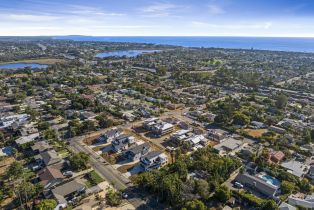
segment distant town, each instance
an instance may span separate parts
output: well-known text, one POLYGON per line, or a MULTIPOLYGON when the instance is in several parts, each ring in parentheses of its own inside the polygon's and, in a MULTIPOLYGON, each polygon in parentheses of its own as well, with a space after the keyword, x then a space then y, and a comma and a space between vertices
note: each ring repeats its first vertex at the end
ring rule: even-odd
POLYGON ((1 37, 0 45, 0 209, 36 209, 40 210, 83 209, 158 209, 201 210, 228 209, 294 210, 314 209, 314 53, 208 48, 191 48, 167 45, 133 43, 59 40, 46 37, 1 37))

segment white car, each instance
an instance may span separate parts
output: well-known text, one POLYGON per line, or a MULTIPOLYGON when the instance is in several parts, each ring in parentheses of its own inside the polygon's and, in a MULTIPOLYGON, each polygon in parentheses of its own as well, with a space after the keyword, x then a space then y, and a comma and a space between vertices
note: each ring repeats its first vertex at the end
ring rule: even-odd
POLYGON ((240 182, 235 182, 235 184, 234 185, 238 188, 243 188, 244 187, 243 184, 239 183, 240 182))
POLYGON ((122 193, 122 198, 127 199, 128 198, 128 194, 125 192, 122 193))

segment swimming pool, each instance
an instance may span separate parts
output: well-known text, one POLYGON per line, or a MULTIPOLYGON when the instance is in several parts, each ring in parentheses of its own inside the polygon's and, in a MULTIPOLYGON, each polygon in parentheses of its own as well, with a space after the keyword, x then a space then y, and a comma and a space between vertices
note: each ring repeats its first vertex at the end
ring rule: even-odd
POLYGON ((279 180, 269 175, 265 174, 261 174, 257 177, 259 177, 265 181, 265 182, 274 186, 280 187, 280 183, 281 184, 279 180))

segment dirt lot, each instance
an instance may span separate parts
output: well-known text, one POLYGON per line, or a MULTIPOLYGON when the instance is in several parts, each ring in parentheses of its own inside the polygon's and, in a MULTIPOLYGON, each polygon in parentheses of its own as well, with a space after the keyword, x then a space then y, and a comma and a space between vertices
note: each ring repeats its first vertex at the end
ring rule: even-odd
POLYGON ((138 164, 136 163, 134 164, 124 165, 118 168, 118 169, 121 173, 125 173, 129 171, 131 169, 136 165, 138 164))
POLYGON ((243 131, 247 133, 249 133, 247 134, 255 138, 261 137, 262 135, 263 134, 267 132, 267 129, 244 129, 243 131))

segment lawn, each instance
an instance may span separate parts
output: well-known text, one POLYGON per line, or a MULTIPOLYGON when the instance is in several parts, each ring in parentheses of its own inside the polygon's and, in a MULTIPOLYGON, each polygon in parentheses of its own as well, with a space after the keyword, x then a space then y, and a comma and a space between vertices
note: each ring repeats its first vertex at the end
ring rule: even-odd
POLYGON ((87 177, 87 181, 85 183, 86 187, 89 188, 98 184, 102 182, 103 182, 103 178, 93 170, 94 171, 89 172, 86 176, 87 177))
POLYGON ((70 154, 68 151, 69 150, 64 149, 59 151, 58 152, 59 156, 62 158, 68 157, 70 154))

